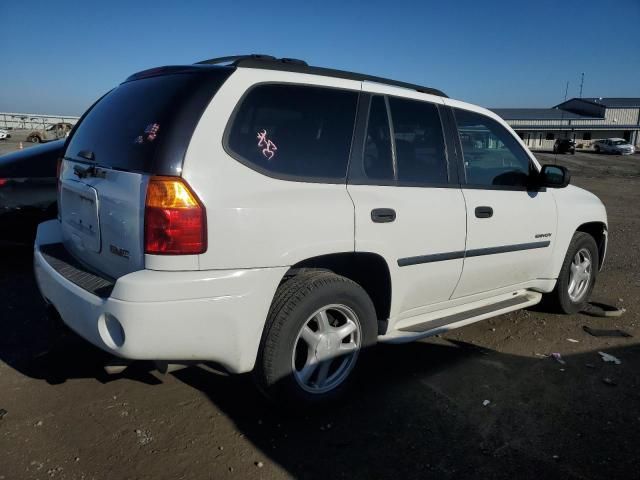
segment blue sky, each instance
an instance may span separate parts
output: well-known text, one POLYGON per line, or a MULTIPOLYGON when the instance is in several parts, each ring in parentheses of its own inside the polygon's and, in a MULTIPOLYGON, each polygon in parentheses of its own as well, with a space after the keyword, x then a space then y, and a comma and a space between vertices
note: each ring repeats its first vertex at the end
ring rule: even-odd
POLYGON ((217 56, 254 52, 305 59, 311 64, 368 73, 440 88, 452 97, 490 107, 546 107, 562 101, 567 79, 569 83, 569 97, 578 95, 580 72, 585 72, 584 96, 640 96, 640 0, 549 0, 527 1, 513 0, 369 1, 360 3, 344 1, 248 2, 199 1, 67 2, 7 0, 0 11, 1 79, 0 110, 40 113, 80 114, 98 97, 135 71, 159 65, 186 63, 217 56))

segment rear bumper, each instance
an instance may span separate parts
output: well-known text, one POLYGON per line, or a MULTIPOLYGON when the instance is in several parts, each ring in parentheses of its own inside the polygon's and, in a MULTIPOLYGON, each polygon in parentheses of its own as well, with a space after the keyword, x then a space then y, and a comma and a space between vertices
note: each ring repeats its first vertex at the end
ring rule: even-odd
POLYGON ((287 268, 173 272, 145 270, 131 273, 117 279, 108 297, 102 297, 79 286, 61 274, 60 266, 51 263, 42 251, 42 246, 62 242, 58 220, 53 220, 39 225, 35 243, 34 264, 37 283, 46 301, 53 305, 65 323, 78 334, 100 348, 120 357, 133 359, 177 361, 215 361, 234 374, 253 370, 266 317, 275 291, 287 268))

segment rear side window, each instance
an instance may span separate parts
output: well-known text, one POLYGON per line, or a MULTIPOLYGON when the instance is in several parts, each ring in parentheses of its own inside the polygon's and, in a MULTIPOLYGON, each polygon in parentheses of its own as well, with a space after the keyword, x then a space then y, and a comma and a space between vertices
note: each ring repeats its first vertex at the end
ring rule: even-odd
POLYGON ((371 100, 365 134, 362 169, 359 173, 355 168, 352 179, 357 183, 408 186, 428 186, 448 183, 447 160, 441 123, 437 107, 430 103, 393 97, 373 96, 371 100))
POLYGON ((353 133, 358 97, 358 92, 323 87, 275 84, 263 84, 251 89, 238 108, 228 133, 227 142, 228 151, 238 160, 261 173, 285 179, 341 182, 345 180, 353 133))
POLYGON ((395 177, 392 153, 390 126, 386 105, 385 98, 381 96, 376 96, 372 98, 370 107, 364 146, 363 165, 364 173, 367 179, 381 181, 394 181, 395 177))
POLYGON ((91 158, 98 164, 119 169, 171 175, 180 173, 183 158, 194 130, 203 112, 221 85, 229 77, 229 71, 213 71, 169 74, 144 78, 123 83, 104 96, 84 117, 71 137, 66 153, 67 158, 85 161, 91 158))
POLYGON ((433 104, 425 102, 389 97, 393 129, 397 167, 398 183, 403 184, 444 184, 448 183, 447 164, 443 134, 437 107, 433 104))
POLYGON ((467 183, 471 185, 486 186, 525 187, 528 183, 531 166, 529 157, 511 133, 496 121, 483 115, 465 110, 455 109, 455 116, 463 152, 465 170, 467 183))

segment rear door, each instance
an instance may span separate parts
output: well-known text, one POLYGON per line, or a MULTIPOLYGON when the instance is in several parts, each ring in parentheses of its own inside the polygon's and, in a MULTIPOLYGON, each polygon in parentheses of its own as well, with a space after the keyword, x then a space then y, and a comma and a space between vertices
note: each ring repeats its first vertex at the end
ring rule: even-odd
POLYGON ((152 175, 181 176, 183 158, 196 125, 212 97, 229 75, 228 69, 190 70, 175 73, 159 71, 135 76, 110 92, 95 104, 81 120, 69 141, 61 173, 60 216, 65 247, 77 258, 91 268, 113 278, 144 268, 144 207, 147 183, 152 175))
POLYGON ((496 120, 480 113, 456 107, 454 113, 461 150, 463 159, 462 172, 462 189, 467 209, 467 242, 462 276, 453 296, 455 298, 492 291, 504 287, 510 287, 542 277, 551 256, 555 239, 557 218, 555 201, 552 193, 543 188, 531 188, 532 178, 537 172, 537 167, 514 135, 496 120))
POLYGON ((357 141, 353 148, 348 189, 354 202, 356 215, 355 244, 356 251, 380 253, 384 256, 391 271, 393 292, 391 316, 410 317, 423 312, 425 306, 448 300, 458 282, 462 269, 466 230, 464 201, 458 183, 454 164, 449 165, 440 116, 441 98, 416 94, 416 98, 404 98, 393 95, 397 90, 390 87, 368 85, 371 95, 364 95, 360 104, 357 141))

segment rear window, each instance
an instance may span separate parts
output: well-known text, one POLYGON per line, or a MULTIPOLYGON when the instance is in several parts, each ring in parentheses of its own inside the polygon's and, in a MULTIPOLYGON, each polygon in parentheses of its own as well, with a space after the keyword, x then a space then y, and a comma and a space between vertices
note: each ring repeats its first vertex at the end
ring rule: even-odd
POLYGON ((236 159, 250 167, 267 175, 291 180, 340 182, 345 180, 354 126, 358 96, 358 92, 322 87, 274 84, 263 84, 255 87, 247 94, 239 107, 229 130, 227 141, 228 150, 236 159))
POLYGON ((174 175, 180 173, 184 154, 199 119, 215 93, 230 74, 228 70, 204 71, 163 75, 139 79, 123 83, 103 97, 88 113, 78 126, 71 139, 66 152, 66 158, 84 161, 90 156, 97 164, 119 169, 159 174, 174 175))

